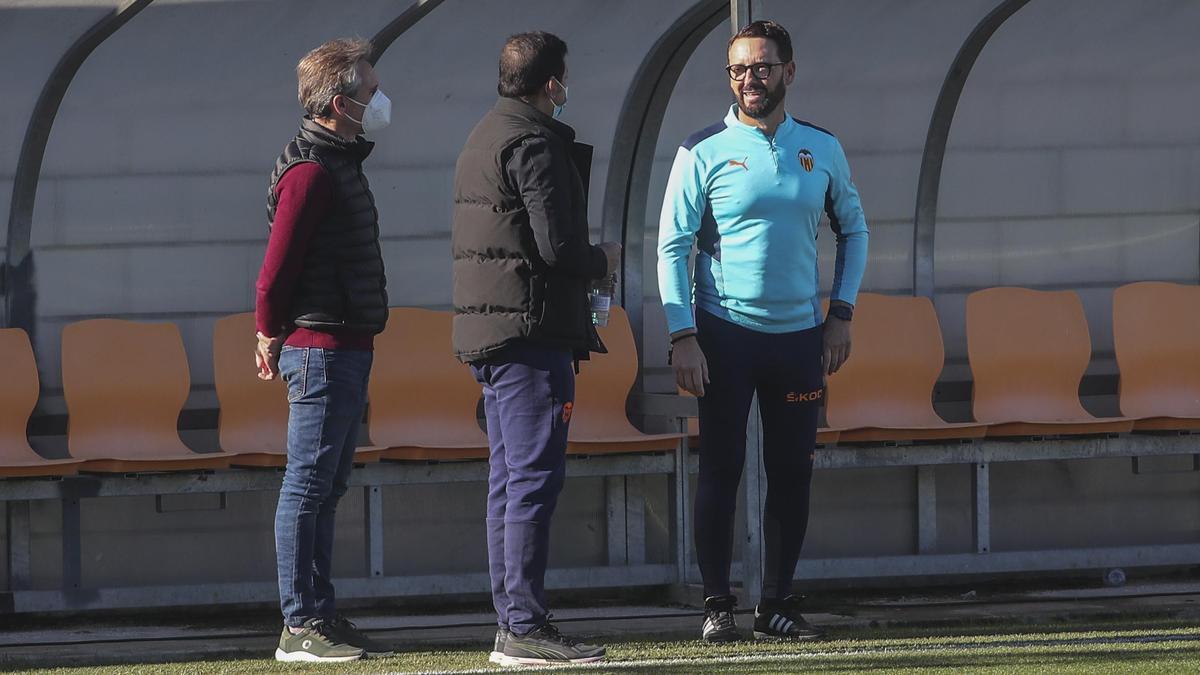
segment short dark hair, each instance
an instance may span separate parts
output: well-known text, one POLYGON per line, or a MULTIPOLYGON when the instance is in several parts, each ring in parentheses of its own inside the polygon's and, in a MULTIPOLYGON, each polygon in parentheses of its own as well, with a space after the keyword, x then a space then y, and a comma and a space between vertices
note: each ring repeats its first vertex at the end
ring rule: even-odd
POLYGON ((565 74, 566 43, 555 35, 541 31, 513 35, 507 39, 501 52, 499 64, 498 94, 503 97, 514 98, 529 96, 535 93, 553 77, 561 81, 565 74))
POLYGON ((728 46, 732 47, 733 43, 740 39, 751 38, 761 38, 769 40, 775 43, 780 60, 784 63, 792 62, 793 56, 792 44, 789 32, 781 25, 772 21, 761 20, 752 22, 737 32, 730 40, 728 46))

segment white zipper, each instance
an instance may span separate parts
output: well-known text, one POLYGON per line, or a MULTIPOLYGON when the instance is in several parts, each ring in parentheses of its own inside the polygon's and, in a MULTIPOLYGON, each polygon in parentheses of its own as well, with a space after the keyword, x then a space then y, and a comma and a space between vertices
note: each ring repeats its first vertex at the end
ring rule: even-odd
POLYGON ((779 158, 776 145, 773 136, 768 136, 765 132, 760 129, 759 131, 768 142, 770 149, 774 167, 776 173, 779 173, 780 166, 779 162, 779 158))

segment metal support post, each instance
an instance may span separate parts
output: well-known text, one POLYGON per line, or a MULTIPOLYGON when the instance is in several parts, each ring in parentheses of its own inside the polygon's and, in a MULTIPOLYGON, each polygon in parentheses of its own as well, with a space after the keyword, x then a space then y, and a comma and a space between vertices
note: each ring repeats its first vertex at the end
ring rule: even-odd
POLYGON ((645 529, 645 476, 631 476, 625 478, 626 486, 626 563, 634 566, 646 564, 645 529))
POLYGON ((627 562, 627 528, 626 483, 625 478, 621 476, 607 476, 605 480, 607 535, 608 565, 613 566, 624 566, 627 562))
POLYGON ((753 16, 754 10, 759 3, 754 0, 730 0, 730 9, 731 35, 736 33, 754 20, 753 16))
POLYGON ((990 464, 983 462, 974 464, 973 477, 973 498, 974 534, 976 553, 990 553, 990 464))
POLYGON ((384 557, 383 538, 384 534, 383 519, 383 503, 381 485, 368 485, 364 488, 364 516, 367 575, 372 578, 378 578, 384 576, 384 557))
POLYGON ((689 493, 689 466, 687 430, 687 421, 683 418, 679 418, 679 431, 685 436, 679 440, 675 450, 675 465, 672 480, 673 484, 672 519, 675 529, 674 535, 675 557, 678 583, 683 584, 690 582, 691 530, 691 517, 689 493))

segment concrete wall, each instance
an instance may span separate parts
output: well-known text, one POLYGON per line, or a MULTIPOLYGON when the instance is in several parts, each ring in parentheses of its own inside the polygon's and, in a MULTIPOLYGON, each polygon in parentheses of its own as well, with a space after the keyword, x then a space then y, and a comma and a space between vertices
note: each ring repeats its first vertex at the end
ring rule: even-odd
MULTIPOLYGON (((943 382, 968 380, 964 309, 968 292, 996 285, 1078 290, 1089 318, 1094 354, 1089 374, 1112 374, 1111 291, 1125 282, 1154 279, 1196 284, 1200 275, 1200 131, 1193 113, 1200 101, 1200 57, 1191 38, 1200 22, 1200 5, 1177 1, 1032 2, 999 30, 977 61, 955 117, 941 185, 936 245, 937 306, 947 349, 943 382)), ((788 96, 788 112, 834 131, 845 148, 872 230, 870 261, 863 286, 868 292, 912 293, 912 224, 920 160, 932 108, 950 63, 969 31, 996 2, 846 2, 821 5, 766 0, 764 17, 781 21, 793 34, 798 74, 788 96)), ((1124 459, 1095 462, 1040 462, 996 466, 992 477, 993 551, 1192 541, 1200 519, 1195 503, 1200 477, 1172 464, 1169 473, 1134 475, 1124 459)), ((820 471, 814 480, 812 520, 805 556, 913 552, 916 478, 912 470, 820 471)), ((724 72, 728 26, 722 24, 700 45, 673 92, 656 155, 647 214, 645 279, 656 279, 654 252, 661 197, 677 146, 689 134, 718 120, 732 102, 724 72)), ((938 467, 939 552, 971 551, 970 475, 963 467, 938 467)), ((646 282, 644 351, 650 389, 675 390, 666 361, 665 323, 654 283, 646 282)), ((826 294, 832 276, 833 238, 826 232, 819 241, 826 294)), ((1084 400, 1097 414, 1118 414, 1114 399, 1084 400)), ((959 419, 968 419, 967 406, 946 406, 959 419)))
POLYGON ((5 64, 20 64, 19 68, 11 65, 0 70, 0 91, 4 92, 4 105, 0 107, 0 255, 4 254, 7 245, 8 217, 15 173, 22 141, 42 83, 50 74, 59 56, 90 26, 116 5, 112 2, 91 1, 72 3, 68 6, 36 7, 26 2, 0 3, 0 56, 5 64))
MULTIPOLYGON (((187 408, 216 408, 212 387, 211 330, 216 317, 253 309, 253 284, 266 242, 265 194, 272 163, 298 124, 294 68, 301 55, 324 40, 343 35, 371 36, 410 5, 406 2, 356 0, 331 13, 329 3, 296 0, 205 2, 157 0, 96 50, 72 82, 49 141, 34 216, 38 301, 34 338, 43 384, 40 414, 64 413, 59 365, 60 333, 66 323, 99 316, 175 322, 183 333, 194 387, 187 408)), ((472 126, 495 101, 496 58, 506 35, 543 28, 568 40, 571 90, 569 121, 596 150, 591 183, 593 230, 598 234, 604 183, 618 111, 643 53, 689 3, 522 1, 519 5, 473 0, 448 0, 392 45, 377 65, 383 88, 393 100, 393 125, 378 135, 367 169, 380 210, 390 295, 394 304, 445 308, 449 303, 450 188, 456 156, 472 126)), ((224 512, 210 498, 178 498, 182 511, 157 514, 152 499, 89 500, 84 504, 84 563, 86 584, 270 579, 274 574, 271 528, 275 494, 232 495, 224 512), (203 552, 238 550, 244 555, 211 557, 203 552)), ((482 524, 483 484, 387 489, 387 573, 449 572, 486 569, 482 524), (445 545, 434 552, 407 543, 437 538, 445 545)), ((32 103, 55 60, 71 39, 57 13, 69 13, 83 29, 106 9, 0 1, 0 31, 21 32, 5 49, 36 49, 48 61, 45 71, 4 69, 8 86, 32 103)), ((556 524, 554 565, 597 564, 605 559, 603 482, 597 479, 569 480, 556 524)), ((360 495, 351 492, 340 512, 338 573, 353 575, 363 569, 360 495)), ((37 585, 52 584, 58 573, 56 505, 42 504, 34 512, 37 585)), ((647 545, 653 560, 666 561, 666 488, 660 484, 647 545)), ((1 135, 5 177, 11 175, 20 135, 1 135)), ((50 457, 67 451, 63 437, 34 437, 34 446, 50 457)), ((216 449, 215 432, 185 432, 185 441, 198 450, 216 449)), ((4 111, 21 130, 30 113, 18 106, 4 111)))
MULTIPOLYGON (((67 322, 102 316, 174 321, 183 332, 194 385, 188 408, 213 408, 210 331, 215 317, 252 308, 254 279, 266 240, 264 196, 271 164, 297 123, 293 65, 306 50, 335 35, 371 36, 409 3, 365 0, 331 6, 309 0, 158 0, 97 49, 71 84, 49 141, 33 220, 38 299, 34 340, 44 383, 40 413, 62 414, 58 336, 67 322)), ((955 118, 942 184, 936 254, 939 311, 948 348, 945 380, 966 380, 963 302, 968 291, 999 284, 1079 289, 1088 311, 1096 355, 1091 373, 1112 373, 1109 299, 1113 286, 1143 278, 1194 283, 1200 275, 1200 71, 1194 40, 1200 6, 1185 0, 1034 1, 1000 30, 981 55, 955 118)), ((396 304, 444 308, 449 302, 448 234, 453 163, 468 131, 494 99, 495 60, 504 36, 533 27, 557 32, 569 42, 571 100, 564 119, 597 148, 591 183, 593 231, 597 231, 616 119, 636 68, 655 38, 692 3, 687 0, 588 2, 447 0, 388 50, 377 67, 395 114, 367 166, 379 203, 391 294, 396 304)), ((788 112, 835 131, 845 146, 873 231, 865 291, 911 292, 912 223, 917 175, 930 113, 949 64, 967 34, 996 0, 857 0, 834 3, 766 2, 764 14, 787 25, 795 37, 798 77, 788 99, 788 112)), ((1032 463, 995 468, 992 478, 994 549, 1189 541, 1200 522, 1196 507, 1197 474, 1132 475, 1124 461, 1032 463)), ((157 515, 150 499, 90 500, 84 504, 86 582, 96 584, 272 578, 271 494, 232 495, 225 512, 201 498, 179 500, 182 511, 157 515)), ((17 151, 38 91, 62 51, 115 2, 0 0, 0 53, 11 66, 0 71, 0 215, 7 209, 17 151)), ((807 556, 912 552, 915 480, 911 469, 818 473, 807 556)), ((676 147, 688 134, 721 118, 730 101, 724 63, 727 24, 703 40, 672 93, 656 155, 646 219, 646 361, 650 388, 669 392, 664 323, 656 294, 653 247, 663 186, 676 147)), ((481 485, 387 489, 389 574, 483 569, 481 485), (414 550, 406 542, 437 539, 438 551, 414 550)), ((602 562, 603 484, 594 479, 570 481, 556 529, 555 565, 602 562)), ((959 466, 937 471, 942 551, 970 550, 969 472, 959 466)), ((57 572, 57 504, 39 504, 34 511, 36 584, 52 586, 57 572)), ((351 492, 342 510, 340 574, 357 574, 362 567, 361 496, 351 492)), ((667 558, 665 483, 657 483, 648 532, 652 561, 667 558)), ((185 433, 185 441, 200 450, 215 448, 215 432, 185 433)), ((65 451, 64 438, 37 437, 34 444, 49 456, 65 451)), ((832 236, 820 240, 826 284, 833 255, 832 236)))
POLYGON ((1148 279, 1195 283, 1200 276, 1200 129, 1192 112, 1200 100, 1200 59, 1192 36, 1200 21, 1200 5, 1187 1, 1091 2, 1072 0, 1052 3, 1034 2, 1012 18, 997 34, 982 55, 965 90, 952 132, 942 187, 936 257, 939 311, 943 317, 949 356, 958 374, 965 359, 964 293, 979 287, 1006 285, 1079 289, 1088 316, 1095 355, 1090 373, 1114 373, 1111 330, 1111 290, 1124 283, 1148 279))
MULTIPOLYGON (((789 114, 835 132, 844 147, 871 227, 871 252, 863 289, 879 292, 911 292, 912 258, 912 224, 920 159, 933 106, 948 67, 966 35, 994 3, 989 0, 958 2, 893 2, 791 3, 767 0, 763 16, 781 22, 792 34, 797 74, 785 104, 789 114)), ((730 29, 726 23, 715 29, 697 49, 674 90, 657 147, 646 216, 646 363, 660 374, 650 385, 667 392, 674 387, 666 372, 665 321, 657 294, 655 249, 662 194, 677 147, 688 135, 721 119, 733 102, 724 68, 730 29)), ((833 237, 825 224, 818 240, 826 294, 832 279, 833 237)))
MULTIPOLYGON (((158 0, 102 45, 80 70, 63 105, 47 150, 38 198, 33 239, 38 265, 37 349, 50 410, 59 385, 58 336, 64 323, 97 316, 171 319, 180 325, 189 353, 195 391, 190 407, 212 407, 210 333, 215 317, 253 308, 253 283, 266 241, 265 191, 272 162, 295 130, 300 111, 295 99, 294 63, 309 49, 333 35, 371 36, 409 4, 383 1, 347 3, 343 12, 328 13, 328 2, 165 2, 158 0)), ((619 106, 642 54, 686 2, 593 4, 523 1, 517 13, 508 4, 449 0, 390 48, 378 65, 383 88, 394 101, 394 124, 376 137, 377 147, 367 166, 380 210, 390 294, 394 304, 439 307, 449 304, 450 191, 456 155, 472 126, 494 101, 496 61, 504 36, 535 26, 561 33, 570 40, 571 120, 583 140, 597 144, 592 212, 597 228, 609 150, 619 106)), ((23 88, 35 88, 33 76, 23 88)))

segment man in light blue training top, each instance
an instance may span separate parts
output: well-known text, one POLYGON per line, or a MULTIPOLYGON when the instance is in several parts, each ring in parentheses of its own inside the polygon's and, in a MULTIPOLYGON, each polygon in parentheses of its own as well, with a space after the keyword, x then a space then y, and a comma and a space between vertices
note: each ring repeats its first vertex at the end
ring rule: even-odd
POLYGON ((754 625, 754 638, 814 639, 822 635, 800 615, 801 596, 792 594, 791 583, 807 527, 813 453, 825 375, 835 373, 849 356, 852 312, 867 259, 868 229, 842 147, 828 130, 789 117, 782 103, 795 75, 790 36, 781 25, 759 20, 742 29, 729 43, 727 70, 736 102, 722 121, 690 136, 677 153, 665 195, 659 231, 659 282, 671 337, 672 363, 679 386, 698 396, 701 452, 695 508, 695 538, 706 598, 703 637, 711 642, 739 639, 729 581, 736 496, 745 458, 747 417, 753 394, 758 393, 763 428, 763 459, 769 484, 763 521, 766 564, 754 625), (827 214, 838 243, 829 316, 823 323, 815 237, 822 214, 827 214), (687 264, 694 243, 698 246, 693 283, 687 264))

